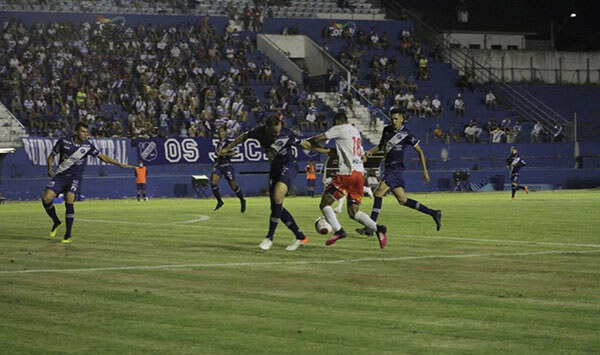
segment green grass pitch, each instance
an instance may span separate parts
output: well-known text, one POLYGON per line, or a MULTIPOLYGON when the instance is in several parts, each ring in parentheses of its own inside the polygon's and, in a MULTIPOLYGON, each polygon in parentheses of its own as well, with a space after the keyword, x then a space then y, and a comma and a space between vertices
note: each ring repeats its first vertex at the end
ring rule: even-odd
MULTIPOLYGON (((339 217, 350 236, 327 248, 324 244, 326 237, 315 233, 314 222, 320 215, 317 198, 291 197, 284 204, 310 239, 310 244, 294 252, 284 251, 294 235, 280 223, 272 249, 265 253, 257 247, 267 232, 269 206, 267 197, 248 198, 248 212, 240 215, 238 199, 226 198, 224 208, 213 213, 214 199, 154 199, 147 203, 128 200, 89 200, 75 205, 76 215, 72 244, 64 245, 47 237, 50 221, 39 202, 8 203, 0 206, 0 352, 4 354, 73 353, 242 354, 405 353, 501 354, 598 353, 600 338, 600 190, 535 192, 527 195, 520 191, 512 202, 509 193, 449 193, 408 195, 429 207, 443 210, 443 228, 436 233, 431 217, 399 205, 391 196, 385 197, 380 222, 388 226, 388 248, 380 250, 376 239, 353 233, 359 225, 344 214, 339 217)), ((373 201, 365 197, 362 210, 369 213, 373 201)), ((58 214, 63 219, 64 205, 57 205, 58 214)))

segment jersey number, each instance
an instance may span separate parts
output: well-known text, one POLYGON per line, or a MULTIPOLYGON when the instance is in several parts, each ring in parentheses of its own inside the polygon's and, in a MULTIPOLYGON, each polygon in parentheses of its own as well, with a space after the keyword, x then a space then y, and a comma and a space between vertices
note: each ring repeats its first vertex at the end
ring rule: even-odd
POLYGON ((356 156, 360 156, 362 155, 361 138, 359 137, 352 137, 353 143, 353 154, 356 156))

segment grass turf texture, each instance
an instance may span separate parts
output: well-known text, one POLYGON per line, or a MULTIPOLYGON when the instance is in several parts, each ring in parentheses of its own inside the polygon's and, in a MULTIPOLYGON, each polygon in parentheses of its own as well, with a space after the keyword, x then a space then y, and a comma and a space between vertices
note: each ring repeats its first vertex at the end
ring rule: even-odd
MULTIPOLYGON (((344 214, 339 216, 350 236, 329 247, 324 247, 325 236, 315 234, 314 221, 320 214, 317 198, 287 198, 284 204, 312 242, 294 253, 283 250, 293 239, 292 233, 280 223, 272 249, 266 253, 257 248, 267 231, 269 205, 267 198, 248 198, 248 212, 240 215, 238 199, 228 198, 222 210, 212 212, 215 200, 155 199, 147 203, 128 200, 90 200, 77 204, 72 244, 66 245, 46 237, 51 224, 39 202, 11 203, 0 206, 0 347, 5 354, 66 352, 75 353, 385 353, 595 353, 600 346, 600 200, 600 190, 518 193, 515 201, 509 201, 509 193, 410 194, 424 205, 444 210, 442 231, 436 232, 432 218, 400 205, 391 197, 385 197, 380 222, 389 225, 388 248, 379 251, 377 240, 352 233, 359 225, 344 214)), ((370 213, 372 200, 365 198, 363 210, 370 213)), ((64 220, 64 205, 57 205, 57 213, 64 220)))

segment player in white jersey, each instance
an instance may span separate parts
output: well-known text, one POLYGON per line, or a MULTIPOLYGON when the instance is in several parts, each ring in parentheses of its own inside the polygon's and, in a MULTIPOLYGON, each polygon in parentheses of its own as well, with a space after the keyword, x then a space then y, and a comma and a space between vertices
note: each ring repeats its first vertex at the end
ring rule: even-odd
MULTIPOLYGON (((348 194, 347 209, 349 216, 365 226, 377 231, 377 236, 380 244, 380 248, 384 248, 387 242, 387 227, 377 224, 365 213, 358 210, 364 193, 364 170, 362 158, 363 151, 360 132, 355 127, 348 123, 347 117, 342 111, 334 116, 334 126, 324 133, 313 137, 307 140, 314 146, 321 142, 334 139, 336 151, 339 161, 339 170, 325 190, 321 200, 320 207, 326 219, 335 231, 335 235, 326 241, 326 245, 332 245, 337 241, 346 237, 347 235, 338 220, 332 205, 336 201, 348 194)), ((332 149, 323 148, 317 151, 326 154, 333 154, 332 149)))

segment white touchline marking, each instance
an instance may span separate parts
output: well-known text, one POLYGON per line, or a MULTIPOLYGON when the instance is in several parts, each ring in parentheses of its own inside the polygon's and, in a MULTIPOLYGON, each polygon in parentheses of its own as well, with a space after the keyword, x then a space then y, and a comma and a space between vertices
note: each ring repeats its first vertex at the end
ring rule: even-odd
POLYGON ((587 250, 583 251, 547 251, 529 252, 507 253, 489 253, 469 254, 447 255, 433 255, 417 256, 369 258, 329 260, 282 261, 276 262, 240 262, 232 263, 194 264, 167 265, 127 266, 106 267, 96 268, 64 269, 48 269, 26 270, 0 271, 0 274, 16 274, 39 273, 59 273, 82 272, 115 271, 138 270, 172 269, 193 268, 212 268, 225 267, 287 265, 333 264, 362 262, 379 261, 387 262, 408 260, 431 259, 473 258, 480 257, 528 256, 540 255, 563 254, 577 254, 596 253, 600 250, 587 250))
MULTIPOLYGON (((444 239, 457 241, 485 243, 499 243, 512 244, 533 245, 566 246, 600 248, 600 244, 591 244, 569 243, 533 241, 507 240, 494 239, 453 237, 437 236, 425 235, 421 236, 409 235, 393 235, 393 237, 420 239, 435 239, 444 240, 444 239)), ((118 221, 99 219, 94 219, 78 218, 77 221, 83 221, 87 222, 124 224, 162 226, 170 226, 168 227, 178 226, 178 224, 183 224, 179 227, 194 228, 205 228, 227 230, 239 230, 239 227, 208 226, 204 225, 185 225, 188 224, 204 221, 210 219, 210 217, 201 215, 198 219, 186 221, 165 223, 144 222, 132 221, 118 221)), ((245 231, 264 231, 264 228, 244 228, 245 231)))

